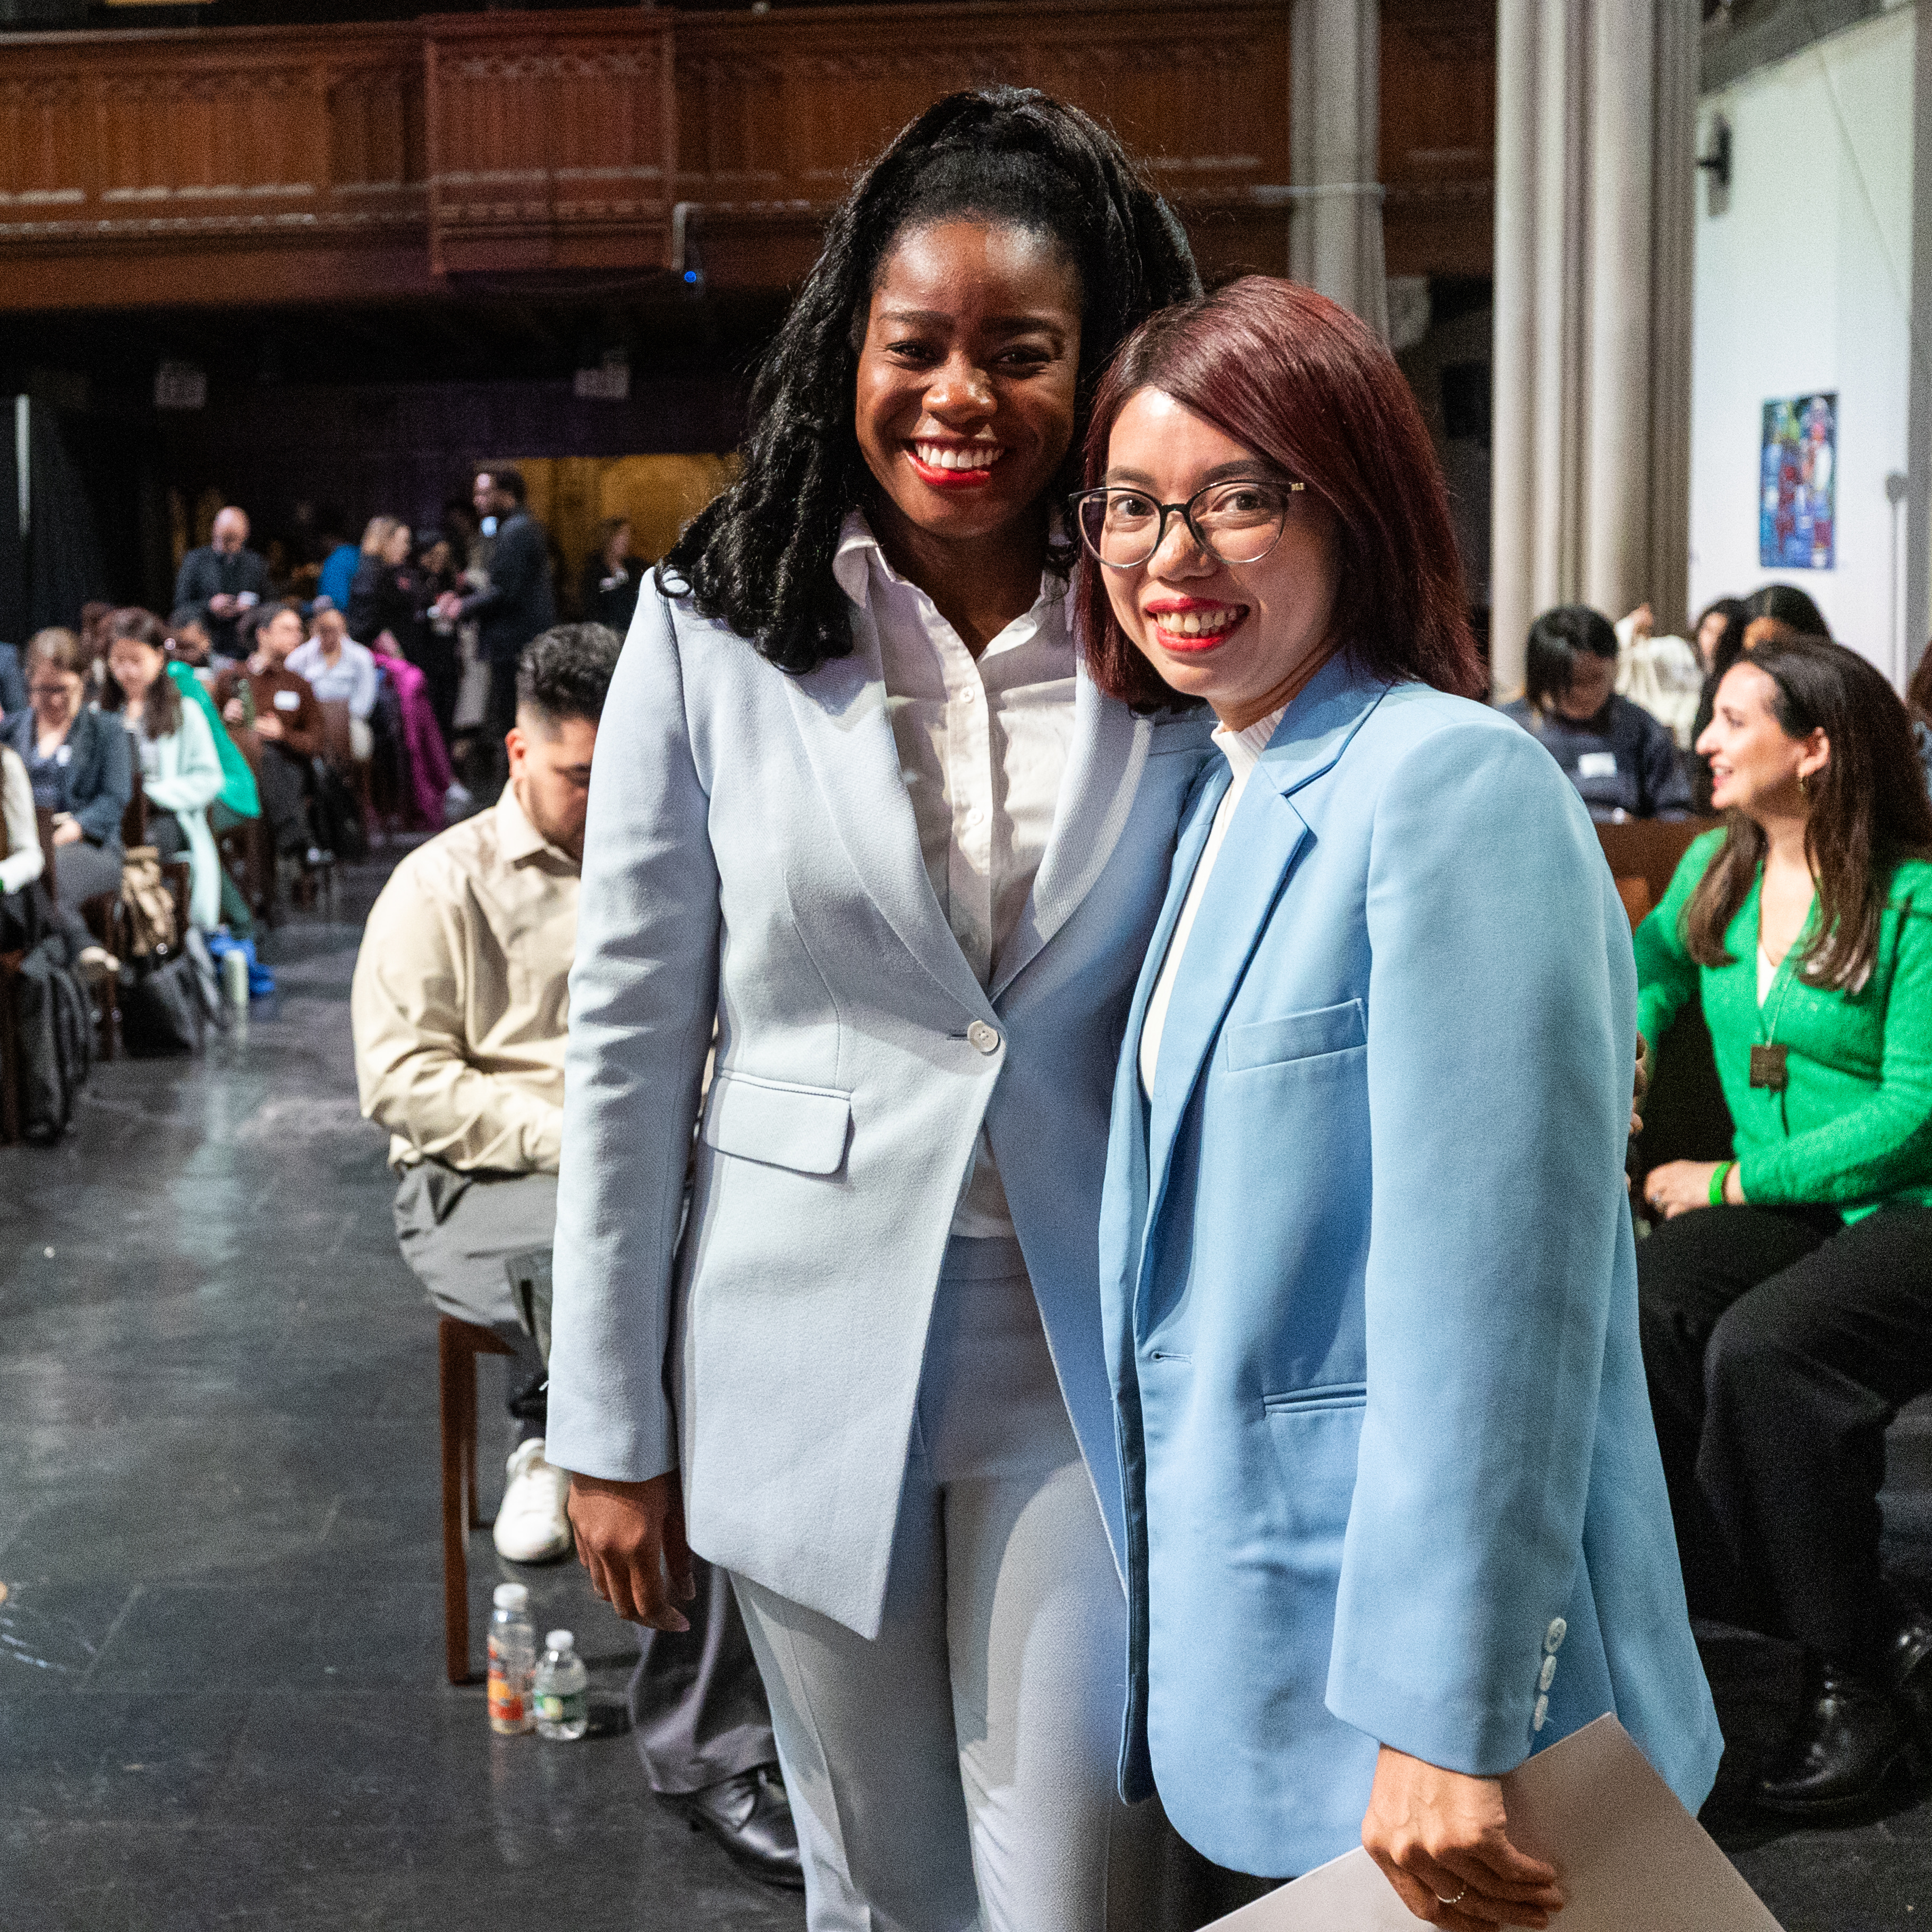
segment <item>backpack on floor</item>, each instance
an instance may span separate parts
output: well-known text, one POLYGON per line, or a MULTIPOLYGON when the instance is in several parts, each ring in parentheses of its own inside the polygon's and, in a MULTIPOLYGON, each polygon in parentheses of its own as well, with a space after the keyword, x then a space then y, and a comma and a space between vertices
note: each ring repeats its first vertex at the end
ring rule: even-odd
POLYGON ((91 1071, 93 1020, 86 993, 67 962, 67 943, 57 934, 40 940, 22 959, 16 982, 21 1128, 28 1139, 44 1144, 58 1139, 70 1121, 76 1096, 91 1071))

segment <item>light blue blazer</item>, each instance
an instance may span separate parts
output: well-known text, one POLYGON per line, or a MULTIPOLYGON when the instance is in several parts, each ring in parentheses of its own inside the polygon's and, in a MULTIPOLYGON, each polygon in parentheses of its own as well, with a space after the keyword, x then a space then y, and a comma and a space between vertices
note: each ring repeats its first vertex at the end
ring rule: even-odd
POLYGON ((1131 1688, 1121 1775, 1130 1798, 1157 1788, 1176 1826, 1211 1859, 1256 1874, 1300 1874, 1358 1844, 1379 1741, 1444 1767, 1491 1775, 1611 1710, 1694 1810, 1713 1781, 1722 1742, 1690 1630, 1640 1351, 1634 1244, 1622 1178, 1636 1022, 1630 932, 1583 806, 1546 751, 1502 716, 1416 684, 1383 686, 1335 660, 1296 699, 1248 783, 1197 914, 1166 1016, 1150 1105, 1142 1098, 1136 1054, 1147 1000, 1229 773, 1219 764, 1194 802, 1128 1022, 1118 1070, 1102 1228, 1102 1283, 1129 1524, 1131 1688))
POLYGON ((930 887, 890 727, 872 621, 856 611, 854 652, 800 678, 774 668, 739 637, 650 587, 642 598, 604 709, 592 772, 567 1050, 547 1454, 561 1468, 621 1480, 682 1468, 690 1540, 698 1552, 868 1636, 878 1631, 929 1318, 949 1231, 982 1120, 988 1129, 1066 1399, 1118 1556, 1126 1546, 1096 1272, 1113 1070, 1134 981, 1164 890, 1182 803, 1210 752, 1208 718, 1138 718, 1079 674, 1070 753, 1053 829, 1025 910, 982 988, 930 887), (698 1125, 689 1230, 680 1251, 680 1210, 698 1125), (700 1123, 698 1094, 716 1018, 716 1070, 700 1123))

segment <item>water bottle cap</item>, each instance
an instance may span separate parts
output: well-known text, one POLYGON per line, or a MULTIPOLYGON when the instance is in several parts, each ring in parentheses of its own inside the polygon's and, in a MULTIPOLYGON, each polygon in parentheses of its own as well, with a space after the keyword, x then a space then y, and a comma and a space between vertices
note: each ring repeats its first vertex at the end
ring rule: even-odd
POLYGON ((496 1586, 493 1599, 495 1606, 500 1610, 520 1610, 526 1608, 529 1599, 528 1586, 516 1583, 504 1583, 496 1586))
POLYGON ((571 1650, 574 1644, 573 1633, 566 1628, 549 1631, 545 1640, 547 1647, 552 1651, 562 1652, 571 1650))

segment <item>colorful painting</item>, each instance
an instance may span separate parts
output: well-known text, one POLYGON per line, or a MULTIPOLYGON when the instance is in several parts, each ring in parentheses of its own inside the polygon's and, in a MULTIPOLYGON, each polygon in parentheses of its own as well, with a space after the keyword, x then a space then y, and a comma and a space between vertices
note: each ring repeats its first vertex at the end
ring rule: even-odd
POLYGON ((1763 405, 1760 510, 1760 563, 1767 568, 1830 570, 1834 566, 1834 487, 1838 398, 1835 392, 1767 402, 1763 405))

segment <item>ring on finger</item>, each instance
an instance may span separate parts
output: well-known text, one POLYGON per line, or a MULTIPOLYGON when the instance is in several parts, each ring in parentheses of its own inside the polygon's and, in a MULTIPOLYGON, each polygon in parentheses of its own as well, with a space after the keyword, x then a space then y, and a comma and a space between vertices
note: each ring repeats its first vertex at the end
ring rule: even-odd
POLYGON ((1450 1906, 1457 1905, 1466 1895, 1469 1887, 1466 1881, 1454 1896, 1436 1895, 1439 1904, 1450 1906))

